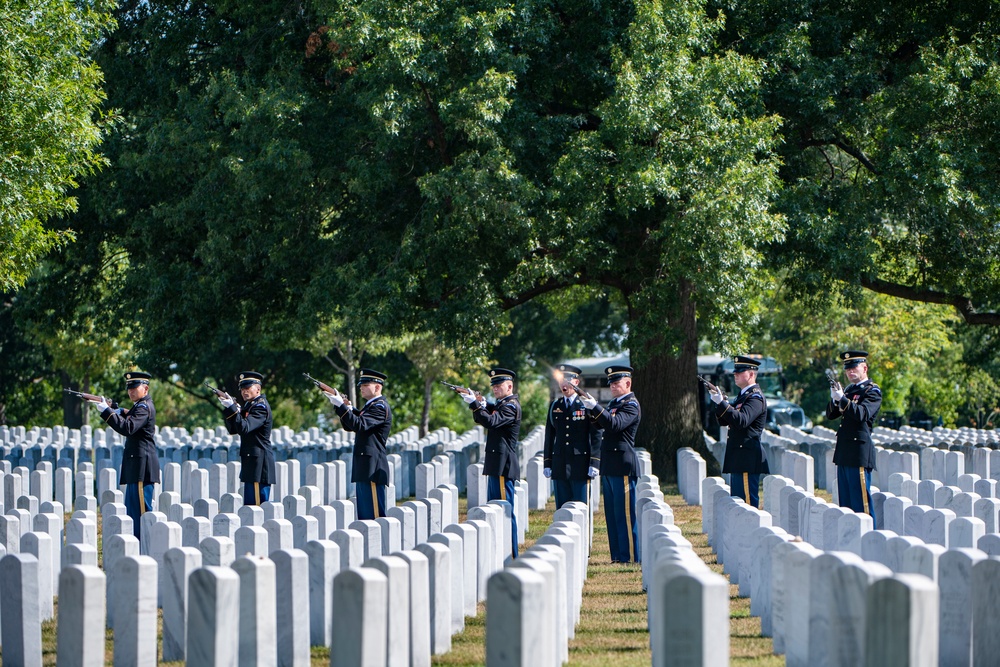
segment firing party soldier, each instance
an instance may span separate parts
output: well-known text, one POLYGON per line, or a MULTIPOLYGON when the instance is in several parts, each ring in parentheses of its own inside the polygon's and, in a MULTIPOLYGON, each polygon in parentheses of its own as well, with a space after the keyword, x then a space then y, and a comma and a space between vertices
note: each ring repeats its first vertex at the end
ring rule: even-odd
POLYGON ((239 375, 239 390, 244 401, 242 408, 229 395, 219 396, 228 433, 240 435, 240 457, 241 465, 240 480, 243 484, 244 505, 259 505, 269 500, 271 486, 276 479, 275 461, 271 441, 273 418, 272 411, 262 389, 263 374, 248 370, 239 375))
POLYGON ((521 417, 521 408, 517 394, 513 394, 513 382, 516 378, 514 371, 504 368, 496 367, 489 370, 491 387, 495 400, 494 404, 488 404, 481 396, 466 388, 455 389, 472 410, 474 421, 487 429, 486 448, 483 475, 487 477, 487 500, 500 500, 509 504, 511 512, 512 539, 511 554, 514 559, 518 556, 517 521, 514 499, 515 481, 519 479, 519 465, 517 449, 521 417))
POLYGON ((560 364, 557 368, 556 376, 560 381, 560 390, 563 396, 555 399, 550 405, 545 427, 543 456, 544 460, 543 474, 554 481, 556 508, 561 508, 566 502, 577 501, 588 505, 590 480, 599 474, 598 468, 600 460, 601 430, 587 412, 582 401, 572 386, 579 386, 581 369, 568 364, 560 364))
POLYGON ((356 484, 357 515, 360 521, 386 517, 387 505, 386 493, 389 479, 389 466, 386 447, 392 423, 392 411, 382 392, 387 375, 370 369, 361 369, 357 384, 365 404, 360 410, 353 408, 334 387, 334 393, 324 392, 335 409, 345 430, 355 432, 351 481, 356 484))
POLYGON ((599 471, 601 476, 607 526, 612 562, 640 562, 640 558, 636 520, 635 488, 639 470, 639 463, 635 448, 635 438, 641 417, 640 405, 631 389, 633 368, 626 366, 609 366, 605 370, 612 397, 606 409, 598 405, 596 400, 587 396, 582 400, 598 425, 603 429, 599 471))
POLYGON ((129 398, 134 404, 130 409, 114 409, 102 398, 98 401, 91 401, 98 408, 101 418, 115 431, 125 437, 125 442, 119 482, 125 485, 124 501, 127 513, 133 523, 133 533, 136 538, 140 537, 141 515, 153 509, 154 485, 160 482, 160 469, 155 443, 155 408, 149 393, 150 374, 143 372, 126 372, 124 377, 129 398))
POLYGON ((730 487, 732 496, 743 498, 749 506, 759 507, 759 483, 761 475, 769 473, 760 438, 766 424, 766 401, 756 382, 757 373, 762 361, 748 356, 735 356, 734 361, 734 381, 741 391, 738 397, 730 404, 719 389, 713 386, 709 391, 710 398, 717 405, 717 416, 720 424, 728 427, 728 433, 723 471, 731 475, 730 487))
POLYGON ((831 399, 827 407, 826 415, 828 419, 842 419, 837 432, 833 462, 837 466, 839 505, 872 516, 873 528, 877 529, 870 491, 871 473, 876 467, 876 454, 871 434, 874 423, 882 401, 881 389, 868 378, 867 351, 850 350, 840 354, 839 359, 843 362, 845 374, 851 383, 845 388, 841 388, 839 382, 831 382, 831 399))

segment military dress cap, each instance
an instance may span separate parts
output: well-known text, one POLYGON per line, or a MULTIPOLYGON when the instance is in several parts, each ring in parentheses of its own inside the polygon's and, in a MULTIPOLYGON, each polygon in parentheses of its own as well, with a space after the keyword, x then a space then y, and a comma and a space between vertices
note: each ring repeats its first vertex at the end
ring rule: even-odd
POLYGON ((491 385, 499 384, 505 381, 512 381, 516 379, 516 373, 509 369, 499 367, 495 367, 489 370, 490 381, 491 385))
POLYGON ((632 376, 633 369, 628 366, 610 366, 605 369, 607 380, 609 384, 623 378, 632 376))
POLYGON ((383 386, 387 377, 385 374, 369 369, 361 369, 357 385, 359 385, 366 383, 377 383, 383 386))
POLYGON ((578 367, 568 364, 560 364, 557 368, 562 374, 564 379, 569 380, 577 378, 582 374, 582 370, 578 367))
POLYGON ((262 384, 263 376, 261 373, 250 371, 239 374, 239 385, 241 388, 255 384, 262 384))
POLYGON ((137 371, 130 371, 123 374, 124 379, 126 383, 126 388, 134 388, 143 385, 148 385, 152 376, 148 373, 137 371))
POLYGON ((741 372, 747 370, 757 370, 761 364, 761 360, 751 357, 738 355, 733 357, 734 367, 734 373, 741 372))
POLYGON ((843 363, 845 369, 852 368, 863 363, 867 363, 867 358, 868 354, 866 351, 854 350, 849 350, 839 354, 838 357, 843 363))

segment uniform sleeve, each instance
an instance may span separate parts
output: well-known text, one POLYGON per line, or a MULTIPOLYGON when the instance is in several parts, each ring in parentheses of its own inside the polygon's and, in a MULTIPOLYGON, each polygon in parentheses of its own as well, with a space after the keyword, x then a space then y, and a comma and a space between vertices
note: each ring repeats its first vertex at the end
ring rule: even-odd
POLYGON ((862 394, 857 401, 853 401, 845 396, 839 403, 838 407, 841 413, 846 416, 851 416, 862 422, 872 421, 880 408, 882 400, 881 391, 875 387, 870 387, 862 394))
POLYGON ((742 403, 737 410, 726 401, 722 401, 717 408, 717 416, 720 423, 727 426, 741 428, 746 428, 766 410, 766 405, 763 397, 755 393, 742 403))
POLYGON ((103 420, 114 430, 120 434, 127 437, 134 434, 147 425, 150 417, 150 411, 148 407, 144 402, 140 402, 125 414, 119 414, 109 408, 100 414, 103 420))
POLYGON ((839 405, 834 403, 832 399, 828 402, 826 410, 826 419, 836 419, 841 417, 842 413, 839 405))
POLYGON ((553 418, 553 406, 550 404, 546 421, 544 435, 543 457, 544 467, 551 468, 552 466, 554 442, 556 430, 552 420, 553 418))
POLYGON ((226 420, 227 427, 231 434, 246 435, 261 427, 266 423, 268 416, 268 410, 263 404, 259 403, 251 407, 246 417, 242 416, 238 409, 232 417, 226 420))
POLYGON ((348 431, 356 432, 369 431, 374 429, 386 421, 388 412, 384 403, 381 401, 373 404, 370 408, 359 411, 355 411, 345 405, 337 406, 336 411, 341 420, 343 427, 348 431))
POLYGON ((617 408, 615 414, 612 415, 600 405, 594 407, 591 411, 592 416, 600 427, 612 433, 622 433, 639 421, 640 416, 638 403, 630 401, 617 408))
POLYGON ((519 421, 519 411, 516 403, 511 402, 507 402, 491 413, 484 407, 473 409, 472 414, 475 422, 487 428, 495 428, 512 425, 519 421))

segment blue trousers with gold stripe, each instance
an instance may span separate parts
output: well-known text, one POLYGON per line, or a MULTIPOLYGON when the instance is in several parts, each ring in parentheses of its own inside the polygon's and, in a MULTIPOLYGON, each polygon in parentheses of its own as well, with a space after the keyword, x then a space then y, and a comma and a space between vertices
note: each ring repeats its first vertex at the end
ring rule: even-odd
POLYGON ((133 533, 136 538, 140 538, 140 531, 141 515, 153 508, 154 484, 147 484, 141 483, 130 483, 126 484, 124 496, 124 503, 126 507, 127 515, 133 520, 133 533))
POLYGON ((560 508, 566 503, 575 501, 587 504, 588 500, 587 494, 590 480, 554 480, 556 509, 560 508))
POLYGON ((635 490, 637 478, 621 476, 602 476, 602 493, 604 497, 605 514, 612 562, 640 562, 640 558, 636 517, 635 490))
POLYGON ((837 466, 839 505, 843 507, 848 507, 856 512, 871 515, 873 523, 873 529, 879 529, 875 524, 874 508, 872 503, 870 488, 871 471, 861 467, 837 466))
POLYGON ((731 496, 741 498, 750 506, 759 508, 759 485, 760 475, 755 473, 731 473, 731 479, 730 484, 731 492, 731 496))
POLYGON ((379 518, 386 517, 386 485, 373 482, 359 482, 355 484, 358 520, 373 520, 379 518))
POLYGON ((243 491, 244 505, 260 505, 264 502, 268 502, 269 500, 271 486, 255 482, 245 482, 243 491))
POLYGON ((517 558, 518 554, 518 536, 516 512, 516 507, 514 503, 515 493, 514 481, 504 476, 487 476, 487 500, 502 500, 510 505, 511 515, 511 535, 512 539, 511 554, 513 558, 517 558))

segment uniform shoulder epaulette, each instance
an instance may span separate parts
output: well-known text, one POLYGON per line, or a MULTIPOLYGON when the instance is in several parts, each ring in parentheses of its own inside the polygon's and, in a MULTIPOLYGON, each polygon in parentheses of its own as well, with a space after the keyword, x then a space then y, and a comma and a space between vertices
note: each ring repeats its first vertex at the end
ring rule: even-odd
POLYGON ((872 382, 870 384, 870 388, 874 390, 876 393, 881 394, 881 389, 876 383, 872 382))

